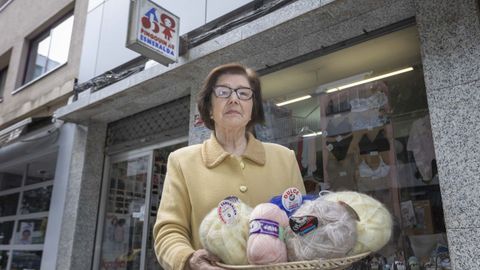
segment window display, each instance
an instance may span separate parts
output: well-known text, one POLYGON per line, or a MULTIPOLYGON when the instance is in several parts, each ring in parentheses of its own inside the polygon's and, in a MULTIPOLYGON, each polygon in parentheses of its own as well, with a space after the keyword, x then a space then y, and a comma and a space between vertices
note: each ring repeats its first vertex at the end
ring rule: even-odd
POLYGON ((308 191, 314 194, 321 190, 343 191, 350 190, 362 192, 379 200, 387 207, 393 217, 394 231, 389 242, 383 249, 354 265, 351 269, 413 269, 418 266, 422 269, 445 269, 449 264, 448 245, 445 234, 445 224, 427 101, 419 52, 419 47, 402 48, 395 39, 409 36, 414 40, 418 39, 415 27, 411 27, 293 66, 262 76, 262 83, 265 99, 266 124, 255 128, 256 135, 261 140, 279 143, 294 150, 308 191), (288 103, 296 97, 307 95, 311 98, 288 103), (395 50, 385 50, 394 46, 395 50), (349 61, 344 62, 347 54, 349 61))
POLYGON ((40 269, 46 236, 47 226, 56 168, 57 153, 53 152, 28 161, 9 166, 3 167, 0 163, 0 216, 2 220, 0 223, 0 245, 2 250, 0 254, 0 269, 10 270, 19 269, 40 269))

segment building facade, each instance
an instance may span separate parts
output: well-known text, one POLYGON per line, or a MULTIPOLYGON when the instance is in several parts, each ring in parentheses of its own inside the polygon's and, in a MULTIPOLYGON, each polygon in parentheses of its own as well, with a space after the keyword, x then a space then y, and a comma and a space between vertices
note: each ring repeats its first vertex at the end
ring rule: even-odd
MULTIPOLYGON (((194 22, 189 20, 184 7, 165 0, 165 7, 192 26, 180 30, 186 44, 178 62, 169 66, 153 65, 123 47, 126 29, 125 13, 128 8, 110 1, 90 1, 85 14, 85 36, 78 76, 80 83, 87 82, 110 70, 117 74, 124 70, 141 65, 136 73, 113 83, 78 91, 68 104, 55 111, 55 118, 66 122, 75 135, 69 136, 70 160, 57 159, 57 169, 61 160, 67 164, 60 173, 69 181, 63 190, 62 218, 58 225, 58 251, 54 263, 56 269, 159 269, 152 248, 151 228, 161 196, 166 157, 171 151, 188 144, 200 143, 210 135, 198 117, 195 99, 203 79, 214 66, 229 62, 239 62, 255 69, 261 76, 267 121, 264 125, 255 127, 256 137, 281 144, 295 150, 308 192, 315 193, 321 190, 355 190, 369 194, 383 202, 391 212, 394 222, 394 235, 385 248, 353 269, 378 269, 379 265, 399 269, 404 265, 411 268, 416 260, 425 269, 477 269, 479 228, 478 169, 480 162, 476 120, 480 115, 477 91, 480 87, 480 9, 478 1, 385 0, 287 1, 237 1, 235 6, 208 17, 206 12, 194 22), (303 97, 302 101, 290 102, 297 97, 303 97), (115 28, 101 29, 109 25, 119 26, 115 28)), ((7 261, 11 265, 19 244, 7 244, 1 258, 13 253, 7 261)), ((16 232, 20 232, 22 218, 8 214, 2 225, 13 220, 16 232)), ((28 190, 22 186, 6 189, 5 196, 28 190)), ((197 1, 198 9, 209 10, 209 1, 197 1)))
POLYGON ((86 1, 46 1, 38 2, 9 0, 0 2, 0 115, 0 269, 55 269, 60 248, 60 229, 63 222, 70 161, 74 142, 73 138, 82 131, 82 127, 60 121, 53 121, 52 115, 55 110, 66 105, 78 75, 86 9, 86 1))

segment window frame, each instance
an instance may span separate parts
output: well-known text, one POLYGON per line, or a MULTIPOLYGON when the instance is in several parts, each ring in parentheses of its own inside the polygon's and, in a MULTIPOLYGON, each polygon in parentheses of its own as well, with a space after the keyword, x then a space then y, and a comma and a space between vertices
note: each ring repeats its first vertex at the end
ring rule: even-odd
MULTIPOLYGON (((68 52, 66 60, 55 67, 42 73, 36 77, 33 77, 35 67, 36 59, 38 55, 38 47, 41 42, 51 36, 54 29, 66 21, 71 18, 74 19, 74 14, 73 10, 68 12, 57 20, 51 24, 44 30, 39 33, 32 38, 28 39, 28 44, 27 57, 22 78, 20 87, 11 93, 13 94, 17 93, 38 80, 46 76, 67 64, 70 53, 70 50, 73 33, 73 21, 72 24, 72 28, 70 33, 70 37, 68 52)), ((48 47, 49 52, 48 56, 50 56, 51 40, 48 47)))
POLYGON ((4 10, 12 1, 13 3, 13 0, 6 0, 2 3, 0 3, 0 12, 4 10))

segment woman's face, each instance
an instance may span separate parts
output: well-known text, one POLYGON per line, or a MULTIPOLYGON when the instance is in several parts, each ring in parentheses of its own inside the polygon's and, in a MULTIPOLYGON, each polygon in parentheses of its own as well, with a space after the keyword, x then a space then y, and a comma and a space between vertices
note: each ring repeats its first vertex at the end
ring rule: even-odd
MULTIPOLYGON (((215 129, 218 130, 222 128, 231 129, 245 128, 248 123, 251 119, 253 104, 253 97, 248 100, 240 100, 234 91, 228 98, 219 98, 212 91, 212 105, 211 114, 215 123, 215 129)), ((226 74, 219 76, 215 85, 227 86, 232 89, 245 88, 249 88, 251 87, 246 76, 238 74, 226 74)))

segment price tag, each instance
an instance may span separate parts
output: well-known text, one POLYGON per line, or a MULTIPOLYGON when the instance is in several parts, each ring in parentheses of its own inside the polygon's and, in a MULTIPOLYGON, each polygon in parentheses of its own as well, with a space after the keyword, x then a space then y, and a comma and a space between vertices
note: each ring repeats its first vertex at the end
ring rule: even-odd
POLYGON ((369 154, 372 156, 378 156, 378 151, 371 151, 369 154))

